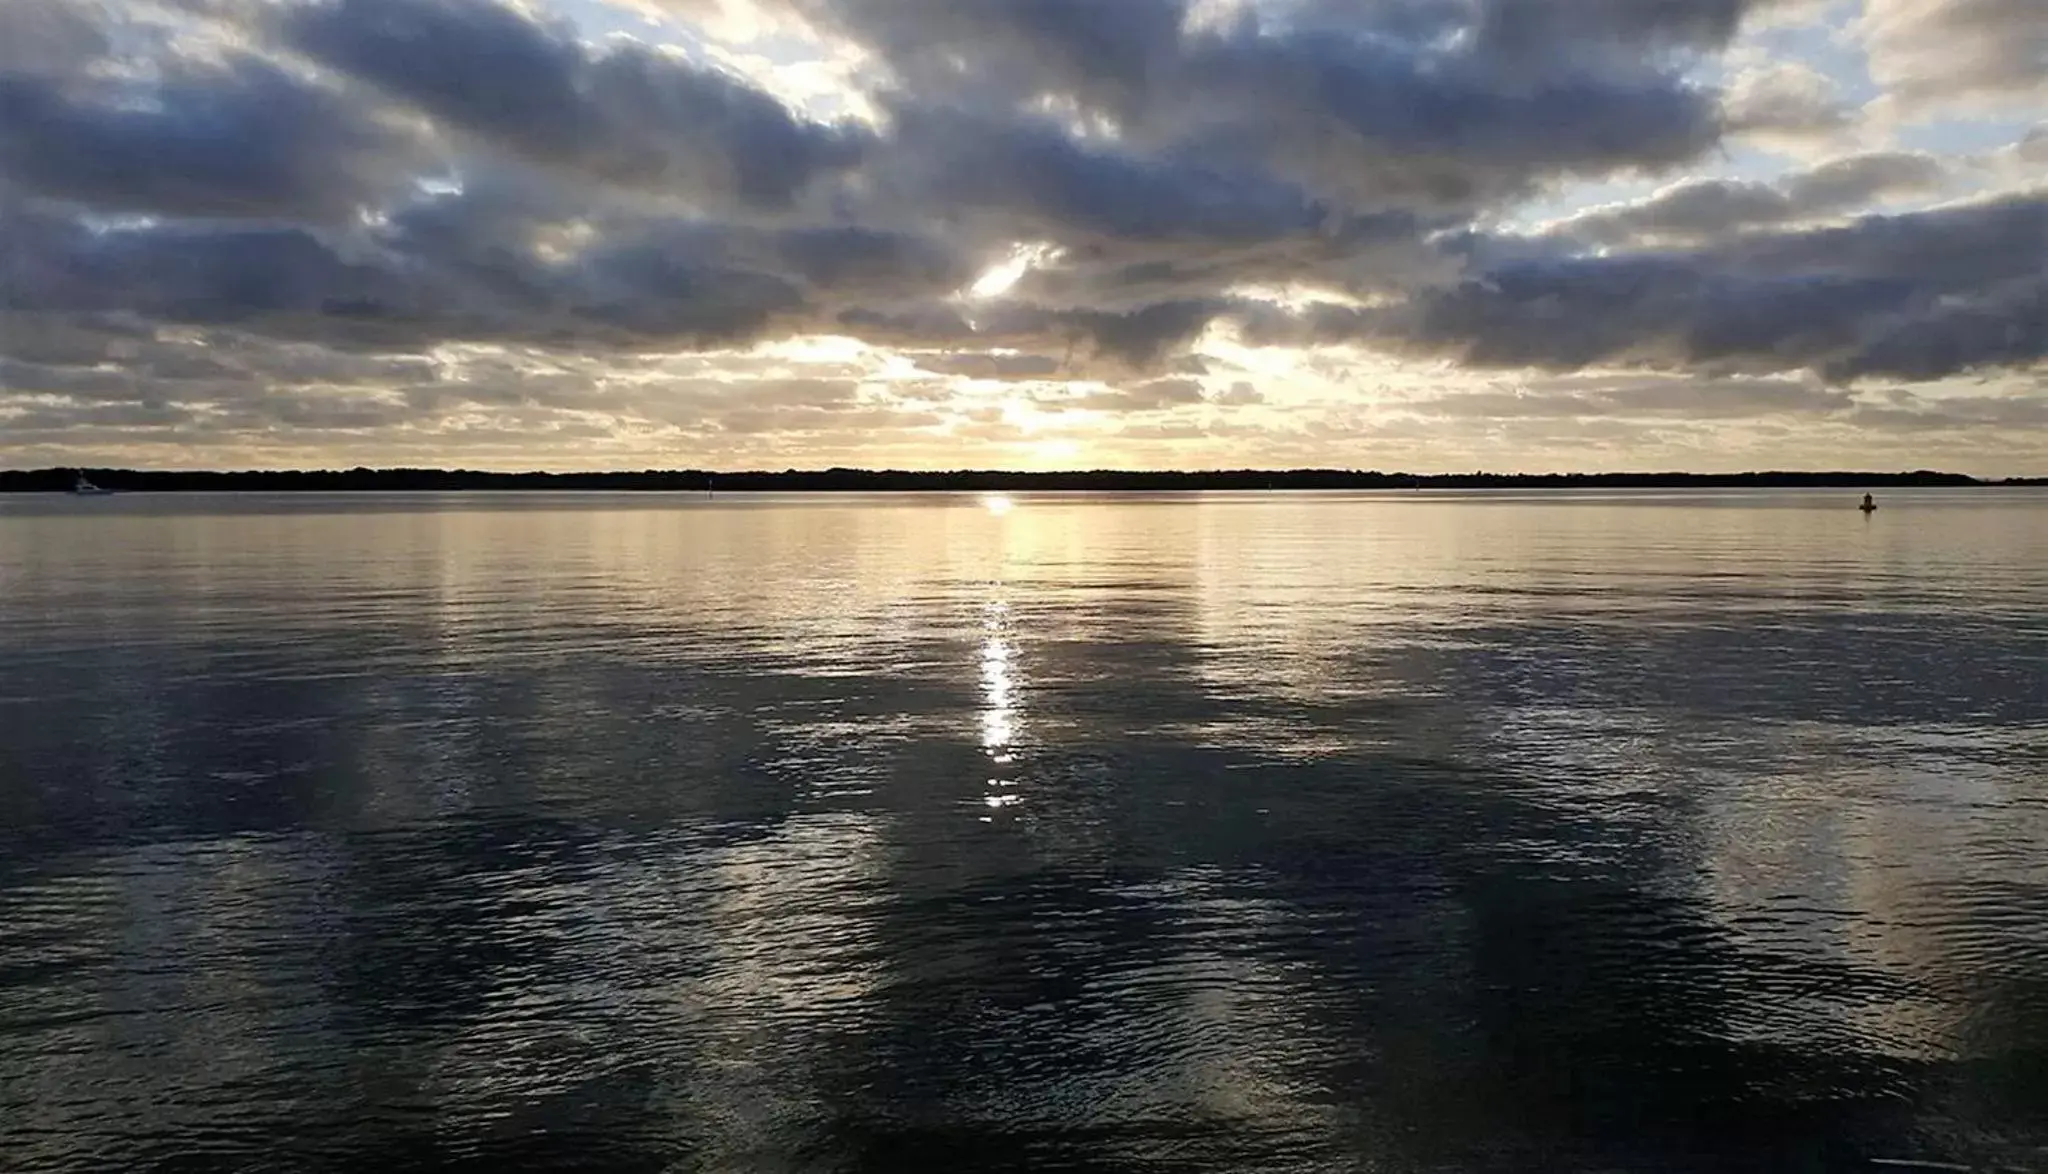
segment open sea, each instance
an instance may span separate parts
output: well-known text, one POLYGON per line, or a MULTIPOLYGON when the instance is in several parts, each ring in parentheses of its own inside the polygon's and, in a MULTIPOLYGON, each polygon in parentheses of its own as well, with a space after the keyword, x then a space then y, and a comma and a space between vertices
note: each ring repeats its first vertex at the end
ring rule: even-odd
POLYGON ((1866 518, 1853 491, 726 497, 589 494, 27 496, 0 497, 0 1171, 1373 1171, 2048 1171, 2048 490, 1884 491, 1866 518))

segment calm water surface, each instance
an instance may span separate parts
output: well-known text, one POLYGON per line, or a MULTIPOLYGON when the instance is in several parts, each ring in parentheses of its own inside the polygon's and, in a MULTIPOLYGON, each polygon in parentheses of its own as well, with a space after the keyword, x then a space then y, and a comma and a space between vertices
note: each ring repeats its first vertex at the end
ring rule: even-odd
POLYGON ((0 1169, 34 1170, 1897 1171, 1901 1161, 2048 1170, 2048 493, 1891 492, 1866 520, 1849 494, 1088 497, 691 497, 579 495, 0 498, 0 1169))

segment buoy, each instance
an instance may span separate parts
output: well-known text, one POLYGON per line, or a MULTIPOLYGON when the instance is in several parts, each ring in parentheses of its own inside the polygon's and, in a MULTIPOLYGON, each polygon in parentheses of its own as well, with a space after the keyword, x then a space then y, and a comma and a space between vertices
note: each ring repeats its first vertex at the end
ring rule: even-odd
POLYGON ((1866 493, 1859 507, 1861 511, 1867 514, 1874 511, 1877 507, 1871 494, 1866 493))

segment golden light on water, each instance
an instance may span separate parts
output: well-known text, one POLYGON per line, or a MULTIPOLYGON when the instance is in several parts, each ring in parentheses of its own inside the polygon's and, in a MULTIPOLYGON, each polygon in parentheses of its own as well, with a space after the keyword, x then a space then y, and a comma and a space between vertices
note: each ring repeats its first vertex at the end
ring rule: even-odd
POLYGON ((983 804, 992 810, 1019 804, 1023 797, 1015 792, 1013 741, 1016 737, 1017 681, 1014 645, 1008 637, 1010 616, 1006 603, 992 600, 986 607, 983 619, 984 637, 981 644, 982 707, 980 717, 980 741, 990 769, 984 784, 983 804))
MULTIPOLYGON (((998 620, 983 642, 981 667, 983 702, 981 719, 982 745, 991 758, 1008 762, 1008 749, 1014 735, 1014 687, 1011 646, 1001 633, 998 620)), ((991 607, 991 617, 1001 617, 1002 605, 998 604, 991 607)))
POLYGON ((990 513, 997 516, 1007 515, 1014 509, 1016 504, 1013 498, 1003 494, 990 494, 982 497, 981 502, 984 508, 990 513))

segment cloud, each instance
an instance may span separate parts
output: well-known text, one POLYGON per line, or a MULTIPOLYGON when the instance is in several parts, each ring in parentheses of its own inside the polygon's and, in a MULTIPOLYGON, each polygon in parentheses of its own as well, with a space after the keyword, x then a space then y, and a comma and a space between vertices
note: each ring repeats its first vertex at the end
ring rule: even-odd
POLYGON ((1233 307, 1233 300, 1219 297, 1155 302, 1130 310, 1055 310, 1011 301, 971 307, 931 303, 892 313, 857 307, 841 312, 835 321, 838 330, 878 345, 905 347, 943 346, 957 352, 973 346, 1044 354, 1061 353, 1060 370, 1075 378, 1153 368, 1166 363, 1233 307))
POLYGON ((415 145, 400 129, 299 74, 253 55, 235 54, 216 61, 171 58, 150 78, 83 79, 23 71, 0 72, 0 180, 23 190, 108 210, 214 217, 279 217, 327 221, 346 216, 406 183, 419 161, 415 145))
POLYGON ((1400 408, 1422 416, 1487 419, 1568 419, 1587 418, 1715 420, 1787 415, 1808 416, 1837 414, 1851 410, 1856 404, 1849 392, 1804 381, 1777 379, 1700 379, 1673 377, 1607 375, 1535 379, 1517 390, 1494 390, 1440 395, 1405 401, 1400 408))
POLYGON ((316 0, 260 9, 247 31, 323 71, 318 76, 243 52, 229 66, 176 59, 147 110, 7 78, 39 115, 16 151, 20 183, 102 209, 268 219, 266 224, 153 222, 89 229, 31 207, 8 227, 27 244, 8 264, 38 290, 33 308, 214 327, 354 349, 424 348, 445 340, 623 348, 722 346, 827 327, 884 342, 1025 347, 1075 363, 1148 367, 1184 348, 1248 286, 1302 281, 1367 292, 1450 270, 1425 239, 1500 194, 1576 167, 1669 163, 1704 149, 1714 134, 1711 98, 1672 72, 1641 65, 1640 49, 1724 41, 1744 8, 1729 1, 1587 6, 1568 15, 1501 0, 1465 12, 1430 3, 1390 5, 1376 14, 1329 4, 1305 6, 1290 19, 1202 28, 1178 0, 1106 5, 1030 0, 805 6, 805 16, 852 32, 886 58, 898 77, 879 129, 813 122, 735 76, 675 52, 621 39, 594 46, 567 26, 491 0, 316 0), (1054 245, 1010 296, 967 310, 948 301, 988 255, 1021 239, 1054 245), (393 131, 403 110, 455 144, 438 157, 454 179, 395 195, 378 186, 425 165, 393 131), (1336 210, 1311 163, 1346 158, 1384 211, 1336 210), (1106 137, 1019 102, 1055 92, 1128 125, 1106 137), (685 207, 650 210, 631 196, 652 191, 685 207), (374 207, 363 225, 314 229, 374 207))
POLYGON ((2048 427, 2048 399, 2035 395, 1947 395, 1936 397, 1923 397, 1906 394, 1890 404, 1869 404, 1858 407, 1849 419, 1855 426, 1880 432, 1908 434, 2033 429, 2048 427))
MULTIPOLYGON (((1492 410, 1531 438, 1592 418, 1632 421, 1613 444, 1693 420, 1852 419, 1842 386, 2034 370, 2042 355, 2043 192, 2027 188, 1881 217, 1872 210, 2031 179, 2035 138, 1974 159, 1872 150, 1772 174, 1706 178, 1695 170, 1734 139, 1818 154, 1850 138, 1838 78, 1797 62, 1740 70, 1743 30, 1805 8, 1757 0, 1271 0, 756 0, 665 5, 634 36, 594 35, 593 9, 497 0, 190 0, 122 9, 87 0, 0 3, 0 407, 8 433, 100 438, 351 436, 414 445, 508 445, 516 434, 676 438, 729 454, 785 436, 857 448, 861 429, 1023 442, 1010 419, 969 417, 967 402, 1163 415, 1124 435, 1211 439, 1312 402, 1364 399, 1355 369, 1431 364, 1445 426, 1492 410), (782 363, 766 356, 804 339, 856 358, 782 363), (1520 392, 1460 397, 1450 389, 1512 371, 1520 392), (1305 357, 1243 349, 1244 343, 1331 348, 1305 357), (808 69, 808 91, 772 80, 808 69)), ((2031 95, 2024 60, 2037 19, 1987 0, 1951 5, 1875 0, 1859 33, 1899 101, 1939 102, 1920 77, 1936 59, 1984 66, 1965 88, 1978 97, 2031 95), (1979 34, 2001 16, 2006 44, 1979 34)), ((1293 415, 1261 444, 1314 443, 1293 415)))
POLYGON ((1844 379, 1876 375, 1905 380, 1927 380, 1992 366, 2024 367, 2048 358, 2048 265, 2030 277, 2023 275, 1979 292, 1945 298, 1915 313, 1896 316, 1886 329, 1871 331, 1857 348, 1828 365, 1830 374, 1844 379))
POLYGON ((1837 158, 1772 181, 1697 179, 1671 185, 1642 200, 1588 210, 1551 227, 1554 234, 1595 245, 1686 242, 1708 240, 1742 231, 1820 218, 1866 207, 1871 201, 1894 194, 1932 191, 1947 179, 1947 168, 1934 156, 1910 152, 1875 152, 1837 158))
POLYGON ((1804 62, 1778 61, 1741 71, 1731 82, 1724 97, 1724 114, 1727 133, 1774 147, 1805 150, 1819 144, 1834 142, 1855 125, 1855 114, 1843 103, 1838 82, 1804 62))
POLYGON ((1547 177, 1635 167, 1661 168, 1697 157, 1719 137, 1715 98, 1651 51, 1709 46, 1725 41, 1747 6, 1733 0, 1557 5, 1520 1, 1299 4, 1263 19, 1248 8, 1222 24, 1203 24, 1181 0, 1131 0, 1111 5, 1072 0, 795 0, 814 23, 867 44, 894 73, 897 107, 1013 114, 1050 104, 1082 122, 1099 118, 1115 129, 1114 141, 1163 160, 1203 158, 1205 172, 1260 166, 1361 208, 1469 209, 1522 192, 1547 177))
MULTIPOLYGON (((361 349, 425 348, 444 341, 485 341, 633 349, 724 345, 763 337, 780 317, 801 318, 806 302, 799 276, 748 269, 729 260, 718 231, 623 234, 594 239, 568 256, 549 258, 528 223, 511 218, 480 244, 461 232, 442 232, 449 197, 400 214, 375 231, 331 235, 303 227, 154 223, 95 230, 53 215, 21 210, 0 224, 0 309, 89 315, 118 313, 187 326, 226 327, 270 337, 361 349)), ((479 227, 458 214, 451 218, 467 232, 479 227)))
POLYGON ((2048 165, 2048 123, 2032 128, 2013 144, 2011 149, 2017 158, 2026 162, 2048 165))
POLYGON ((1473 367, 1568 371, 1597 366, 1625 366, 1719 374, 1813 370, 1839 380, 1875 376, 1925 380, 1989 366, 2032 364, 2048 353, 2048 320, 2042 317, 2042 290, 2048 269, 2048 190, 1906 214, 1865 217, 1845 226, 1752 234, 1699 250, 1535 257, 1507 262, 1450 289, 1426 291, 1398 305, 1360 310, 1323 305, 1295 315, 1262 315, 1247 320, 1256 341, 1364 341, 1405 353, 1451 357, 1473 367))
POLYGON ((1131 244, 1177 241, 1222 244, 1261 242, 1318 231, 1331 212, 1298 186, 1254 169, 1211 166, 1194 157, 1141 158, 1111 147, 1091 148, 1048 120, 978 118, 956 111, 911 107, 895 111, 899 175, 911 176, 916 196, 950 210, 1005 212, 1005 235, 1080 243, 1110 241, 1131 244))
POLYGON ((1064 362, 1057 356, 1026 353, 972 352, 960 353, 940 352, 917 354, 914 359, 920 369, 935 374, 985 380, 1039 380, 1051 378, 1063 371, 1064 362))
POLYGON ((1786 178, 1780 185, 1796 208, 1827 212, 1858 207, 1878 198, 1905 193, 1924 193, 1940 189, 1948 175, 1944 162, 1926 153, 1892 151, 1867 153, 1836 158, 1786 178))
POLYGON ((313 60, 523 159, 581 172, 604 182, 766 209, 786 208, 815 180, 858 163, 868 138, 859 128, 811 123, 739 77, 638 42, 618 40, 601 49, 588 46, 566 24, 545 22, 495 0, 321 0, 288 8, 280 18, 284 42, 313 60))
POLYGON ((1867 0, 1855 29, 1868 57, 1870 73, 1896 106, 1911 116, 1985 103, 2034 104, 2048 98, 2048 7, 2035 0, 1867 0))
POLYGON ((1069 395, 1041 398, 1039 402, 1052 407, 1119 413, 1154 412, 1204 403, 1202 384, 1195 380, 1184 378, 1163 378, 1122 386, 1108 387, 1069 395))
POLYGON ((0 7, 0 77, 65 76, 107 53, 111 39, 90 13, 62 0, 13 0, 0 7))

